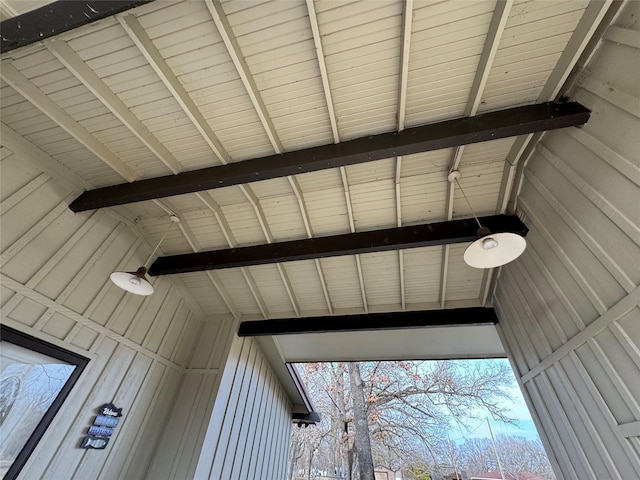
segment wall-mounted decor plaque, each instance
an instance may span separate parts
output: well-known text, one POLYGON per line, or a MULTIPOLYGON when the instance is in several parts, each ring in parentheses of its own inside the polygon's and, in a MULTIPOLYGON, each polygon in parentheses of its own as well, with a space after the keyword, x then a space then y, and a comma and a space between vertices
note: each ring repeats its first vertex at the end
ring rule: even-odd
POLYGON ((81 448, 88 449, 105 449, 109 441, 109 438, 95 436, 89 435, 84 438, 81 445, 81 448))
POLYGON ((122 408, 118 408, 112 403, 102 405, 99 409, 99 414, 95 418, 92 426, 88 430, 88 435, 82 441, 80 448, 89 449, 104 449, 112 436, 122 414, 122 408))

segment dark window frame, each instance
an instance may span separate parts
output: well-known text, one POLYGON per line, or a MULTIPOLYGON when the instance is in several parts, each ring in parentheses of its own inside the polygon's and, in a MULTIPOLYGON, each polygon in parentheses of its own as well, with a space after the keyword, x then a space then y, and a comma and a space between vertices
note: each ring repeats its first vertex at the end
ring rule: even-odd
POLYGON ((80 355, 5 325, 0 325, 0 342, 8 342, 33 351, 68 363, 76 367, 64 385, 27 440, 5 475, 4 480, 15 480, 26 463, 34 449, 60 409, 84 370, 90 359, 80 355))

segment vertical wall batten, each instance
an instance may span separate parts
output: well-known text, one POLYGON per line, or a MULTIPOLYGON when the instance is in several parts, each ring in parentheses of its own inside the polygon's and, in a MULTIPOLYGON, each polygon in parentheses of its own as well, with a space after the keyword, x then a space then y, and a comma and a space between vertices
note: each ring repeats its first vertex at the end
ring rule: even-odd
POLYGON ((198 464, 193 478, 198 479, 230 478, 251 480, 255 478, 265 478, 272 479, 285 478, 291 419, 291 404, 254 339, 234 337, 222 378, 198 464))
MULTIPOLYGON (((591 120, 583 127, 549 132, 544 135, 526 165, 517 207, 530 228, 527 251, 514 263, 503 268, 496 291, 495 306, 501 321, 497 327, 507 351, 559 478, 591 478, 606 479, 635 478, 640 470, 640 429, 625 427, 640 423, 640 329, 640 212, 637 201, 640 197, 640 161, 637 148, 637 133, 640 129, 640 117, 637 108, 640 97, 636 73, 628 65, 639 65, 640 46, 604 41, 569 96, 592 110, 591 120)), ((637 23, 632 19, 640 13, 640 3, 628 2, 611 31, 613 36, 628 29, 634 38, 639 35, 637 23)))
POLYGON ((2 323, 90 358, 87 368, 21 473, 20 478, 94 478, 105 480, 116 478, 142 478, 156 471, 154 478, 191 478, 195 470, 219 383, 220 372, 227 358, 228 348, 235 331, 229 321, 210 319, 205 323, 191 311, 179 289, 163 279, 153 279, 156 295, 143 298, 126 293, 109 282, 109 274, 115 270, 130 270, 144 261, 148 253, 127 222, 101 212, 73 214, 66 207, 74 194, 49 176, 24 163, 21 155, 12 153, 4 146, 2 165, 3 183, 14 187, 1 198, 3 231, 11 232, 12 237, 4 237, 0 278, 3 298, 2 323), (123 408, 124 415, 107 448, 96 462, 96 456, 78 447, 99 406, 110 401, 123 408), (160 455, 171 468, 154 470, 160 455))

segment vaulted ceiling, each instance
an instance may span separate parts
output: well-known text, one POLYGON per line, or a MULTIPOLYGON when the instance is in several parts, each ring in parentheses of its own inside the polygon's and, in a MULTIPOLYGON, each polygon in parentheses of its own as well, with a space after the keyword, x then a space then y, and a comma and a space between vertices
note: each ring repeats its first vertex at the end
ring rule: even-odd
MULTIPOLYGON (((85 190, 235 163, 505 109, 557 100, 594 40, 613 2, 359 0, 355 1, 172 1, 157 0, 1 55, 2 144, 36 159, 76 193, 68 202, 85 190)), ((382 159, 154 199, 107 208, 135 224, 152 245, 159 240, 170 224, 168 214, 177 214, 182 221, 170 231, 160 249, 164 256, 259 245, 468 218, 472 215, 458 187, 446 181, 449 170, 461 170, 461 185, 478 215, 513 213, 523 162, 541 134, 535 133, 382 159)), ((452 244, 182 273, 168 277, 186 288, 205 314, 261 319, 486 306, 490 304, 496 271, 471 269, 461 259, 467 243, 452 244)), ((2 0, 0 11, 4 20, 48 3, 2 0)))

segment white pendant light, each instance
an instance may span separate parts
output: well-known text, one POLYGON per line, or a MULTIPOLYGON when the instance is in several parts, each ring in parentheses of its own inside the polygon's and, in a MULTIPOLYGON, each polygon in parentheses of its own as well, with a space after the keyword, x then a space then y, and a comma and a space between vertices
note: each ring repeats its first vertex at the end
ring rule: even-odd
POLYGON ((489 229, 481 225, 475 213, 458 180, 461 175, 459 171, 455 170, 448 174, 448 181, 457 184, 474 217, 479 226, 478 235, 479 238, 470 245, 465 251, 463 256, 464 260, 469 266, 482 269, 487 268, 494 268, 508 263, 519 257, 524 251, 526 247, 526 240, 521 236, 517 234, 509 232, 497 233, 491 233, 489 229))
POLYGON ((154 288, 146 278, 147 266, 160 246, 173 225, 173 223, 179 223, 180 219, 175 215, 170 215, 171 224, 143 266, 139 267, 135 272, 124 272, 118 271, 111 273, 110 278, 113 283, 119 287, 131 293, 138 295, 147 296, 154 293, 154 288))

